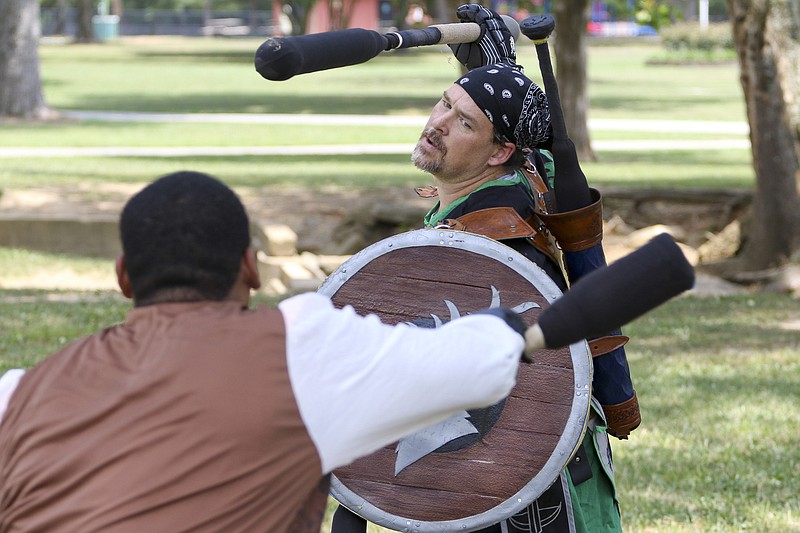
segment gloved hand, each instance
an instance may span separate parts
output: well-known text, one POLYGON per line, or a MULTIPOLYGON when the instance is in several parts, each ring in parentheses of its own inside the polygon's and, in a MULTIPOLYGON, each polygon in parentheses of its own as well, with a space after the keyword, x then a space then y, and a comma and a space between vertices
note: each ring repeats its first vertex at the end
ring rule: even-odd
POLYGON ((449 45, 458 61, 469 69, 472 69, 496 63, 504 63, 516 67, 516 52, 514 38, 499 14, 478 4, 464 4, 457 8, 457 16, 461 22, 469 22, 478 23, 482 30, 480 39, 472 43, 458 43, 449 45))
MULTIPOLYGON (((498 317, 505 321, 508 326, 525 338, 525 333, 527 329, 527 326, 519 314, 509 308, 501 307, 489 308, 474 312, 473 314, 480 314, 493 315, 498 317)), ((532 362, 523 351, 520 358, 525 362, 532 362)))

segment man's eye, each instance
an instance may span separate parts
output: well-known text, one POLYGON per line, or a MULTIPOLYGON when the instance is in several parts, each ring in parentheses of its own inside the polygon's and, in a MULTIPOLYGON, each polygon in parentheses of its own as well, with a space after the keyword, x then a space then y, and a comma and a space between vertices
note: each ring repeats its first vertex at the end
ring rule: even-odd
POLYGON ((467 129, 471 130, 472 128, 471 124, 465 120, 460 121, 462 122, 463 127, 464 127, 467 129))
POLYGON ((444 108, 445 107, 447 109, 451 109, 451 107, 452 107, 450 103, 444 100, 441 101, 444 108))

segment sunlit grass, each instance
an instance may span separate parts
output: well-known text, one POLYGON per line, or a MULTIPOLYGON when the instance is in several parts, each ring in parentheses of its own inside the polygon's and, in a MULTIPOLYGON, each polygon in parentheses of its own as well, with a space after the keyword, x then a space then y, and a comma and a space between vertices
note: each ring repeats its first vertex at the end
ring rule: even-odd
MULTIPOLYGON (((265 81, 254 71, 253 56, 262 39, 198 39, 175 37, 141 37, 94 45, 42 45, 40 49, 46 101, 56 109, 177 113, 249 113, 414 115, 420 126, 171 123, 71 121, 48 123, 7 123, 0 125, 0 147, 239 147, 345 144, 412 144, 418 138, 422 123, 443 89, 460 73, 447 47, 433 47, 383 54, 361 65, 301 75, 284 82, 265 81)), ((234 184, 261 186, 283 185, 364 187, 416 185, 427 179, 410 165, 407 153, 375 156, 267 156, 66 158, 29 157, 3 158, 0 168, 0 189, 107 182, 142 183, 171 171, 192 168, 222 176, 234 184)), ((735 64, 710 67, 651 66, 646 63, 660 48, 649 45, 591 46, 589 52, 589 118, 744 121, 744 109, 735 64)), ((599 161, 583 165, 593 186, 660 187, 723 187, 752 188, 754 181, 748 149, 678 151, 645 150, 637 152, 598 151, 599 161)), ((596 141, 745 139, 732 128, 732 133, 700 134, 696 133, 598 130, 591 132, 596 141)), ((534 47, 522 40, 517 57, 531 78, 540 81, 534 47)))
MULTIPOLYGON (((329 187, 411 187, 428 183, 431 179, 410 164, 410 154, 377 155, 241 156, 121 157, 23 158, 1 158, 0 187, 16 188, 75 185, 81 183, 144 183, 170 172, 188 169, 200 170, 215 175, 236 186, 299 186, 312 188, 329 187)), ((753 188, 754 180, 749 151, 741 150, 718 150, 711 153, 692 151, 614 152, 598 152, 599 161, 581 165, 594 187, 608 186, 683 188, 753 188)))
MULTIPOLYGON (((628 441, 614 441, 615 465, 626 532, 773 532, 798 531, 800 510, 800 450, 797 446, 797 421, 800 415, 800 304, 789 296, 770 294, 723 297, 683 297, 670 302, 623 328, 631 338, 627 348, 634 383, 641 403, 643 422, 628 441)), ((113 291, 63 292, 0 289, 0 370, 33 364, 75 337, 82 336, 123 320, 131 304, 113 291)), ((21 258, 39 268, 42 260, 68 261, 33 255, 21 258)), ((258 296, 257 303, 274 304, 277 300, 258 296)), ((0 266, 8 266, 8 259, 0 253, 0 266)), ((386 531, 372 525, 370 533, 386 531)), ((324 531, 328 532, 331 506, 324 531)))

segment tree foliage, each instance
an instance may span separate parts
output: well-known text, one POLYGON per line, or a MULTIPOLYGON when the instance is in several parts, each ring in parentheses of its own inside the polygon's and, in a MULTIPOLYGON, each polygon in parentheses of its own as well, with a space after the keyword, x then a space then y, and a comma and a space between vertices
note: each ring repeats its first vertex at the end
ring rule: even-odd
POLYGON ((674 6, 669 3, 662 0, 637 0, 634 12, 635 21, 639 24, 644 25, 648 25, 657 30, 672 23, 677 16, 677 11, 674 6))

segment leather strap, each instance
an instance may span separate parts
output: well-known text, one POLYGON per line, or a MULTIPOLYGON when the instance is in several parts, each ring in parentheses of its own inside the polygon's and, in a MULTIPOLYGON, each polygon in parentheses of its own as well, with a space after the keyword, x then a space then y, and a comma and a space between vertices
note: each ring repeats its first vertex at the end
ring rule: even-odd
MULTIPOLYGON (((495 240, 501 240, 515 238, 531 238, 537 233, 512 207, 496 207, 473 211, 455 219, 450 229, 459 229, 486 236, 495 240)), ((450 225, 451 218, 444 221, 450 225)))
POLYGON ((583 441, 581 444, 577 447, 575 455, 573 457, 567 465, 572 482, 576 486, 593 477, 593 473, 583 441))
POLYGON ((554 191, 550 190, 546 183, 533 164, 528 161, 528 164, 520 169, 530 185, 534 193, 534 200, 537 212, 548 213, 556 212, 554 191))
POLYGON ((615 349, 623 347, 628 341, 629 337, 622 335, 610 335, 589 340, 588 342, 591 354, 593 358, 609 353, 615 349))
POLYGON ((439 227, 443 226, 451 229, 469 232, 482 235, 498 241, 517 238, 527 238, 540 251, 544 253, 553 260, 555 264, 561 265, 554 250, 550 245, 550 240, 545 228, 540 224, 534 227, 530 222, 536 223, 535 215, 527 220, 523 219, 512 207, 495 207, 473 211, 455 219, 445 219, 439 227))

